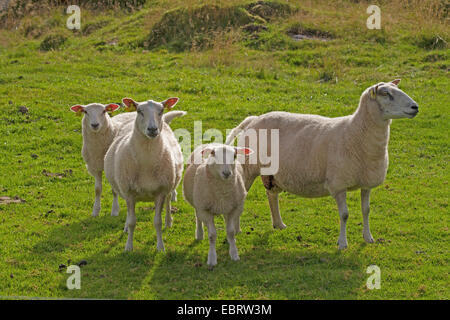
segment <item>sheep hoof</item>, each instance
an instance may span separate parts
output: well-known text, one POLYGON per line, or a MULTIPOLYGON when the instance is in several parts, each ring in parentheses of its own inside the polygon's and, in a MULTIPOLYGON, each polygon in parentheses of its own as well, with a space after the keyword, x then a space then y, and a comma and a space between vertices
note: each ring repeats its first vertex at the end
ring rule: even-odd
POLYGON ((348 246, 347 243, 341 244, 338 242, 338 249, 341 250, 347 249, 348 246))
POLYGON ((92 213, 92 217, 97 217, 99 214, 101 209, 98 207, 99 208, 94 208, 92 213))
POLYGON ((278 229, 282 230, 286 228, 287 226, 283 223, 282 222, 278 224, 274 224, 273 227, 274 229, 278 229))
POLYGON ((125 251, 133 251, 133 247, 132 244, 130 245, 127 243, 125 247, 125 251))
POLYGON ((173 223, 173 219, 167 219, 165 222, 165 227, 167 228, 171 228, 173 223))
POLYGON ((161 252, 164 252, 165 250, 164 245, 162 244, 157 244, 157 250, 161 252))
POLYGON ((364 235, 364 240, 368 243, 374 243, 374 240, 372 236, 371 235, 367 236, 364 235))
POLYGON ((231 259, 234 261, 239 261, 240 259, 240 258, 237 254, 233 256, 232 254, 231 259))
POLYGON ((217 266, 217 255, 215 254, 209 254, 208 256, 207 265, 211 268, 215 266, 216 264, 217 266))

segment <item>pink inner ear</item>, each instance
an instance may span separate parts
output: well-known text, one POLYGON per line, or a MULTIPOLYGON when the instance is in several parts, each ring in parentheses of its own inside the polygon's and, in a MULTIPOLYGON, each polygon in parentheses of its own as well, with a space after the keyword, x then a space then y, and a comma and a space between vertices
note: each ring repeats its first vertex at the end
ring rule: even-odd
POLYGON ((249 148, 239 147, 236 149, 238 154, 239 153, 246 155, 249 155, 253 153, 253 150, 249 148))
POLYGON ((112 112, 118 109, 120 106, 116 104, 108 104, 105 108, 106 111, 111 112, 112 112))
POLYGON ((164 107, 168 108, 169 109, 173 107, 178 101, 180 99, 176 98, 171 98, 167 99, 164 103, 164 107))
POLYGON ((122 101, 127 107, 134 106, 135 104, 134 100, 129 98, 126 98, 122 99, 122 101))
POLYGON ((396 80, 391 81, 391 83, 397 86, 400 82, 401 80, 400 79, 396 79, 396 80))
POLYGON ((79 112, 83 111, 83 106, 79 105, 75 105, 71 107, 71 111, 75 112, 79 112))

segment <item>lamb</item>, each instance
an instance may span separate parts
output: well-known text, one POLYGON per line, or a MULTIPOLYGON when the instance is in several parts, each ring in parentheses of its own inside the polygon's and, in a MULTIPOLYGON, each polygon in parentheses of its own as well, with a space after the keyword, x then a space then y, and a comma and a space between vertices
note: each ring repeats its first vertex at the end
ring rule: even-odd
MULTIPOLYGON (((163 121, 163 113, 165 109, 169 110, 178 102, 178 98, 170 98, 162 102, 157 102, 150 100, 142 102, 137 102, 129 98, 123 98, 123 103, 131 110, 137 110, 137 115, 134 124, 133 129, 129 132, 116 138, 105 155, 105 174, 112 187, 113 193, 119 195, 126 200, 127 208, 127 216, 124 231, 129 233, 125 249, 129 251, 133 250, 133 236, 136 224, 135 205, 137 201, 155 201, 155 209, 154 224, 157 236, 157 250, 164 250, 161 227, 162 223, 161 217, 163 205, 166 204, 166 213, 165 220, 167 228, 173 224, 170 209, 171 192, 175 190, 181 179, 183 168, 183 158, 180 146, 168 124, 163 121)), ((178 116, 186 114, 184 112, 179 112, 178 116)))
MULTIPOLYGON (((339 250, 347 248, 346 225, 348 214, 346 199, 347 191, 361 189, 361 206, 363 218, 363 239, 370 244, 374 242, 369 226, 370 196, 371 189, 383 183, 388 169, 388 144, 391 119, 406 118, 414 118, 418 112, 418 104, 398 87, 399 79, 386 83, 381 82, 366 89, 361 96, 358 108, 352 115, 335 118, 330 118, 314 115, 306 115, 283 112, 271 112, 257 117, 253 116, 245 120, 229 134, 225 143, 232 144, 236 136, 243 131, 265 129, 279 129, 279 146, 268 144, 269 152, 279 152, 279 169, 277 174, 262 176, 271 211, 274 227, 282 229, 286 227, 282 221, 278 206, 278 195, 282 190, 304 197, 321 197, 331 195, 336 201, 340 217, 340 233, 338 241, 339 250)), ((247 191, 260 172, 261 165, 257 164, 244 166, 247 191)))
MULTIPOLYGON (((80 115, 84 114, 82 121, 82 130, 83 140, 82 155, 88 171, 95 179, 95 200, 92 212, 92 216, 97 217, 101 209, 102 178, 102 174, 104 166, 104 157, 114 138, 118 135, 126 130, 128 124, 132 123, 137 114, 124 113, 113 117, 108 116, 106 113, 113 112, 121 107, 117 104, 112 103, 107 105, 97 103, 93 103, 86 105, 73 105, 70 110, 80 115)), ((113 204, 111 214, 113 216, 117 216, 119 211, 119 205, 117 196, 114 196, 113 204)))
POLYGON ((211 268, 217 264, 217 257, 215 248, 215 244, 217 235, 214 223, 214 215, 224 214, 226 226, 227 238, 230 246, 229 251, 232 260, 239 260, 235 239, 235 235, 239 230, 239 219, 244 207, 244 203, 247 193, 244 183, 242 168, 240 162, 236 158, 238 154, 250 154, 252 149, 234 147, 218 144, 210 144, 197 147, 191 155, 185 174, 183 182, 183 193, 186 200, 189 203, 195 208, 196 218, 196 237, 199 241, 203 239, 203 223, 207 226, 210 246, 207 263, 211 268), (206 161, 196 161, 205 157, 206 161))

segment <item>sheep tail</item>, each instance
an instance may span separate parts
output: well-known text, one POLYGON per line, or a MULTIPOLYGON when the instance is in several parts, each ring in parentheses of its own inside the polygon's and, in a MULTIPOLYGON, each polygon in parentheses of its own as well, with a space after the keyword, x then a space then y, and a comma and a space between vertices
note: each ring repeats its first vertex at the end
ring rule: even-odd
POLYGON ((237 136, 238 136, 249 126, 251 122, 257 118, 259 117, 255 116, 249 116, 241 122, 238 126, 231 130, 230 134, 227 136, 225 144, 228 145, 234 144, 233 143, 234 141, 237 136))
POLYGON ((172 111, 165 113, 163 116, 163 121, 168 124, 175 118, 183 116, 187 114, 187 112, 183 111, 172 111))

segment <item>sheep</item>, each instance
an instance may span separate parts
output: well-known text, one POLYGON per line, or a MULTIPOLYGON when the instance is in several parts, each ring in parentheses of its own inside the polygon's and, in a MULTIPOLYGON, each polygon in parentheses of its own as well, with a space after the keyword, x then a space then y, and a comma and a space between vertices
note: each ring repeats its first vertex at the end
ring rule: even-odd
MULTIPOLYGON (((133 236, 136 224, 135 205, 137 201, 155 201, 155 209, 154 224, 157 236, 157 249, 164 252, 164 247, 161 230, 162 224, 161 214, 164 203, 166 204, 166 211, 165 222, 167 227, 172 226, 172 219, 170 211, 170 203, 172 191, 175 190, 181 179, 183 168, 183 158, 180 146, 168 124, 163 121, 163 113, 165 109, 169 110, 178 102, 178 98, 170 98, 162 102, 157 102, 150 100, 142 102, 137 102, 129 98, 123 98, 123 103, 131 110, 137 110, 137 115, 134 124, 133 129, 129 132, 116 138, 105 155, 105 175, 111 186, 114 194, 118 194, 125 199, 127 206, 127 216, 124 230, 128 235, 125 251, 133 251, 133 236)), ((178 117, 186 112, 178 112, 178 117)))
POLYGON ((183 182, 183 194, 187 202, 191 204, 195 209, 196 217, 196 237, 199 241, 203 239, 203 222, 208 229, 209 241, 210 245, 207 263, 210 268, 217 264, 217 257, 215 248, 215 244, 217 235, 214 223, 214 215, 223 214, 225 219, 227 236, 229 244, 229 253, 232 260, 239 260, 235 239, 235 235, 239 230, 239 219, 244 207, 244 203, 247 193, 242 175, 242 168, 240 162, 236 158, 238 154, 250 154, 252 149, 234 147, 218 144, 210 144, 197 147, 191 155, 187 165, 183 182), (196 161, 203 158, 207 159, 203 161, 196 161))
MULTIPOLYGON (((121 107, 117 104, 111 104, 105 105, 98 103, 92 103, 87 105, 73 105, 70 110, 80 115, 84 114, 82 121, 82 133, 83 139, 82 156, 86 164, 87 171, 95 178, 95 201, 93 206, 92 215, 94 217, 98 216, 101 209, 102 175, 104 164, 104 157, 114 138, 126 129, 127 125, 133 121, 136 115, 124 113, 110 118, 106 113, 115 111, 121 107)), ((111 214, 113 216, 117 216, 119 211, 118 197, 114 196, 113 204, 111 214)))
MULTIPOLYGON (((129 131, 133 122, 136 117, 136 112, 123 113, 112 117, 107 116, 106 113, 116 111, 121 107, 117 104, 109 104, 105 106, 99 103, 92 103, 85 106, 79 105, 72 106, 70 110, 80 115, 84 114, 82 121, 82 130, 83 140, 82 155, 88 171, 95 179, 95 200, 92 213, 93 217, 97 217, 101 209, 102 177, 104 157, 107 150, 115 137, 129 131)), ((163 119, 168 124, 176 117, 180 116, 183 112, 181 111, 173 111, 164 114, 163 119)), ((114 196, 111 216, 117 216, 120 209, 117 196, 114 196)), ((176 201, 176 191, 174 190, 172 196, 172 201, 176 201)))
MULTIPOLYGON (((362 93, 357 110, 351 115, 335 118, 328 118, 316 115, 306 115, 283 112, 272 112, 244 120, 239 126, 232 130, 226 140, 226 144, 232 144, 236 136, 243 131, 265 129, 279 129, 279 146, 272 146, 274 152, 279 152, 279 169, 276 174, 261 176, 269 202, 274 226, 281 229, 286 227, 282 221, 278 206, 278 195, 282 190, 304 197, 321 197, 331 195, 336 201, 340 218, 340 233, 338 241, 339 250, 347 248, 346 225, 348 214, 346 199, 347 191, 361 189, 361 205, 363 220, 363 239, 370 244, 374 242, 369 226, 370 196, 371 189, 381 185, 385 179, 388 167, 388 145, 391 119, 404 118, 414 118, 418 112, 418 104, 398 87, 400 79, 387 83, 381 82, 368 88, 362 93)), ((248 190, 256 177, 260 174, 261 165, 246 166, 246 185, 248 190)))

